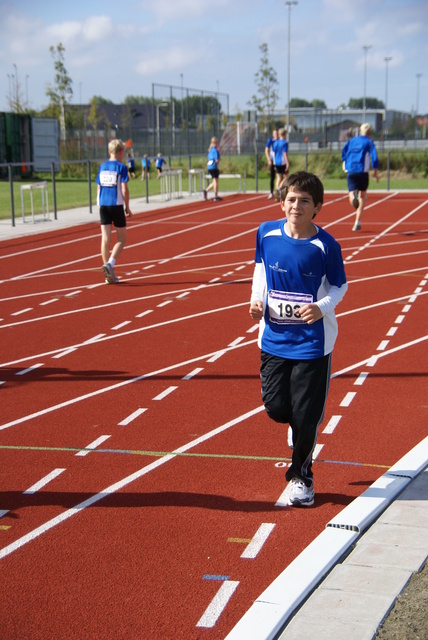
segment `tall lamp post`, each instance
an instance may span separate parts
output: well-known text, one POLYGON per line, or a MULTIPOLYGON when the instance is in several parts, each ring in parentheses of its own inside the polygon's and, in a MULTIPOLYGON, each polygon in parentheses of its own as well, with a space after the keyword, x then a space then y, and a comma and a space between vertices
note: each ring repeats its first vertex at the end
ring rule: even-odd
POLYGON ((290 115, 290 42, 291 34, 290 30, 291 18, 291 7, 299 3, 295 0, 291 0, 284 3, 288 8, 288 62, 287 85, 287 136, 289 140, 290 115))
POLYGON ((423 74, 422 73, 418 73, 416 74, 417 82, 416 102, 415 123, 415 139, 417 136, 417 119, 416 121, 419 111, 419 89, 420 79, 423 74))
POLYGON ((384 130, 384 138, 386 138, 387 132, 387 116, 388 94, 388 64, 392 59, 391 55, 390 57, 385 57, 384 60, 386 65, 385 72, 385 109, 384 130))
POLYGON ((367 54, 368 50, 373 46, 369 45, 365 45, 363 46, 364 54, 364 85, 363 106, 363 120, 365 123, 366 117, 366 93, 367 71, 367 54))

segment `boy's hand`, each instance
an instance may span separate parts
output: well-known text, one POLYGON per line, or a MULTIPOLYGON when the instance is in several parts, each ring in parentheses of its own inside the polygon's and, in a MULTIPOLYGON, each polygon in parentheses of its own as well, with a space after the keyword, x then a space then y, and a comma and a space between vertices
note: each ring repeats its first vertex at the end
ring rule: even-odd
POLYGON ((258 320, 262 319, 263 315, 263 305, 262 301, 258 300, 256 300, 251 303, 249 311, 250 315, 254 320, 258 320))
POLYGON ((308 324, 312 324, 321 319, 322 318, 322 314, 321 310, 317 304, 313 303, 310 304, 302 305, 299 310, 299 314, 303 321, 308 324))

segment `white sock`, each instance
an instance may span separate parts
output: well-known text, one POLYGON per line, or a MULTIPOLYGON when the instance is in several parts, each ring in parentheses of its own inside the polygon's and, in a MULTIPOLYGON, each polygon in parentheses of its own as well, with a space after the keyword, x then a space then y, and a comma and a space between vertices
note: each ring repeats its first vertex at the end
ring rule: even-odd
POLYGON ((108 262, 113 268, 115 265, 116 259, 112 257, 111 256, 108 262))

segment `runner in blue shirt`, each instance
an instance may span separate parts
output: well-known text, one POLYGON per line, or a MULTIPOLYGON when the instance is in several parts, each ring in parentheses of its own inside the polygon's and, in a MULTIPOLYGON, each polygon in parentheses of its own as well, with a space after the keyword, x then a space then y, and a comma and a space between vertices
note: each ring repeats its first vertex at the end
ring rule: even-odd
POLYGON ((163 165, 167 163, 166 162, 162 156, 163 155, 159 152, 156 157, 155 164, 157 171, 157 178, 160 179, 162 173, 163 167, 163 165))
POLYGON ((279 136, 277 140, 272 142, 272 149, 274 156, 274 160, 273 160, 276 173, 276 198, 278 202, 280 198, 280 190, 281 184, 289 170, 288 151, 288 143, 285 129, 281 128, 278 133, 279 136))
POLYGON ((108 144, 109 160, 101 164, 96 178, 97 190, 97 204, 99 204, 102 236, 101 251, 103 262, 102 268, 106 284, 117 284, 119 280, 114 272, 114 266, 126 243, 126 216, 132 216, 129 204, 129 196, 128 183, 129 179, 128 168, 122 163, 126 145, 120 140, 114 139, 108 144), (117 239, 109 258, 113 223, 115 227, 117 239))
POLYGON ((314 501, 312 455, 316 444, 318 429, 323 418, 330 377, 331 357, 338 331, 334 309, 346 293, 347 285, 340 246, 332 236, 313 223, 313 219, 320 212, 323 201, 323 185, 315 175, 303 171, 287 176, 281 189, 280 205, 286 219, 262 223, 258 230, 250 310, 251 318, 260 320, 259 343, 261 350, 261 374, 262 397, 267 414, 274 421, 290 425, 292 437, 292 463, 286 474, 287 481, 286 500, 292 506, 311 506, 314 501))
POLYGON ((210 145, 208 152, 207 161, 207 170, 210 175, 212 179, 211 183, 207 188, 203 190, 203 194, 204 200, 207 200, 207 192, 213 189, 214 191, 214 201, 220 201, 223 199, 218 196, 219 183, 219 179, 220 171, 219 172, 220 153, 218 149, 218 141, 216 137, 212 137, 210 145))
POLYGON ((267 199, 272 199, 274 196, 275 173, 274 158, 273 146, 273 142, 278 139, 278 129, 272 129, 272 136, 267 140, 265 148, 265 156, 268 163, 270 178, 270 193, 267 199))
POLYGON ((360 125, 360 135, 349 140, 344 146, 342 152, 342 160, 344 163, 344 168, 347 173, 347 179, 350 203, 356 210, 356 216, 354 225, 352 231, 358 231, 361 229, 361 219, 365 204, 369 182, 369 177, 370 163, 373 165, 375 181, 379 182, 378 171, 379 163, 375 146, 371 139, 372 131, 371 126, 367 123, 360 125))
POLYGON ((147 154, 145 154, 142 159, 142 175, 141 180, 145 180, 146 171, 147 173, 147 178, 150 179, 150 170, 151 162, 147 154))

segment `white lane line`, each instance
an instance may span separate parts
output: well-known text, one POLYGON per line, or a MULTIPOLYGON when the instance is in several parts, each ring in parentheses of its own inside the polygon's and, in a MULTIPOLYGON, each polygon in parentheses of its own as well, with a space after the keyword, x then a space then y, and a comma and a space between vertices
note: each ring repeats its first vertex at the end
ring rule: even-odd
POLYGON ((85 447, 85 450, 82 450, 75 454, 79 457, 84 457, 90 453, 90 450, 94 450, 95 449, 101 444, 111 437, 110 435, 103 435, 98 438, 94 441, 85 447))
POLYGON ((214 627, 217 621, 237 587, 238 587, 239 583, 238 581, 225 580, 222 584, 219 590, 213 599, 203 615, 197 623, 196 627, 210 628, 214 627))
POLYGON ((178 388, 177 386, 170 386, 162 392, 153 398, 153 400, 157 400, 156 401, 164 399, 167 396, 178 388))
POLYGON ((251 327, 251 328, 247 330, 247 333, 251 333, 256 332, 259 328, 259 324, 256 324, 251 327))
POLYGON ((245 340, 245 337, 239 337, 235 339, 235 340, 228 344, 229 347, 231 347, 235 346, 239 344, 244 340, 245 340))
POLYGON ((87 340, 82 343, 82 345, 89 345, 96 342, 100 339, 107 335, 103 333, 100 333, 87 340))
POLYGON ((246 559, 254 559, 258 554, 262 548, 270 534, 271 534, 276 525, 271 523, 262 523, 254 536, 243 552, 240 557, 246 559))
POLYGON ((387 340, 383 340, 379 345, 377 348, 377 351, 384 351, 387 347, 389 343, 389 341, 387 340))
POLYGON ((261 412, 264 411, 264 406, 262 405, 224 424, 219 427, 177 449, 173 452, 158 459, 146 466, 140 469, 75 506, 58 515, 0 550, 0 559, 7 556, 66 520, 103 499, 105 497, 114 493, 161 466, 172 460, 176 459, 176 455, 187 451, 261 412))
POLYGON ((21 376, 33 371, 34 370, 39 368, 43 366, 43 363, 38 363, 16 373, 15 375, 17 375, 21 376))
POLYGON ((161 308, 168 305, 172 303, 172 300, 167 300, 157 305, 158 308, 161 308))
POLYGON ((45 306, 57 301, 58 301, 58 298, 54 298, 43 302, 41 302, 39 306, 45 306))
POLYGON ((386 334, 387 337, 391 337, 394 336, 398 328, 399 327, 394 326, 390 328, 386 334))
POLYGON ((351 403, 356 395, 356 392, 348 392, 344 398, 341 402, 339 406, 346 407, 348 407, 351 403))
POLYGON ((34 309, 32 308, 26 308, 19 311, 12 313, 11 312, 11 316, 17 316, 28 312, 34 309))
POLYGON ((402 310, 403 313, 407 313, 411 308, 411 305, 407 304, 409 305, 405 305, 402 310))
POLYGON ((33 494, 45 486, 54 479, 66 470, 63 468, 57 468, 43 478, 39 481, 23 492, 26 495, 33 494))
POLYGON ((227 350, 219 350, 221 351, 217 351, 212 357, 207 360, 208 363, 212 363, 219 359, 221 357, 226 353, 227 353, 227 350))
POLYGON ((190 295, 190 291, 185 291, 187 292, 184 292, 176 296, 178 300, 179 299, 184 298, 190 295))
POLYGON ((145 316, 153 312, 154 311, 150 309, 148 310, 147 310, 141 313, 136 315, 137 318, 140 318, 145 316))
POLYGON ((117 330, 122 328, 127 325, 131 323, 131 321, 129 320, 125 321, 123 321, 123 322, 111 328, 113 329, 110 330, 117 330))
POLYGON ((66 350, 51 357, 54 359, 58 359, 77 351, 77 348, 70 348, 66 350))
POLYGON ((401 324, 403 321, 405 317, 404 315, 400 315, 396 318, 395 323, 396 324, 401 324))
POLYGON ((324 445, 322 444, 316 444, 316 445, 313 452, 312 459, 314 460, 317 458, 321 451, 324 445))
POLYGON ((147 408, 139 408, 127 417, 120 422, 119 421, 118 426, 125 426, 129 424, 138 417, 146 411, 147 411, 147 408))
POLYGON ((333 415, 322 432, 322 433, 327 434, 332 434, 340 421, 342 417, 341 415, 333 415))
POLYGON ((359 386, 363 385, 363 384, 368 376, 370 374, 367 372, 361 372, 357 379, 355 380, 354 385, 359 386))
POLYGON ((197 368, 196 368, 188 374, 183 377, 182 380, 189 380, 204 370, 203 368, 199 367, 197 368))

